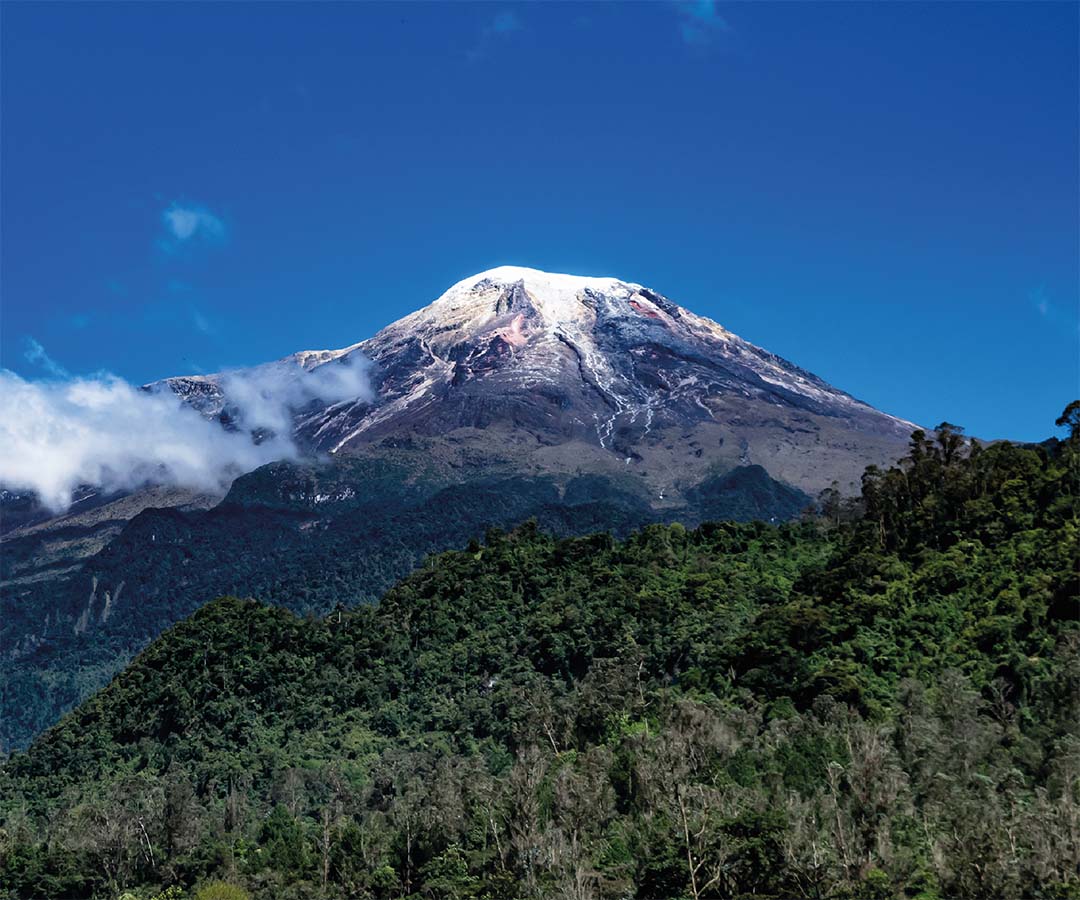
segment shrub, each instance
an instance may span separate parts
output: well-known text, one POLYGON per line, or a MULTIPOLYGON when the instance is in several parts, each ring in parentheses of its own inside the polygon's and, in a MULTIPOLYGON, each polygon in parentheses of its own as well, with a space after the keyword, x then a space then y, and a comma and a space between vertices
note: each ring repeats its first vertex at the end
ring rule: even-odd
POLYGON ((203 886, 195 893, 195 900, 251 900, 251 896, 248 891, 241 887, 224 881, 212 881, 203 886))

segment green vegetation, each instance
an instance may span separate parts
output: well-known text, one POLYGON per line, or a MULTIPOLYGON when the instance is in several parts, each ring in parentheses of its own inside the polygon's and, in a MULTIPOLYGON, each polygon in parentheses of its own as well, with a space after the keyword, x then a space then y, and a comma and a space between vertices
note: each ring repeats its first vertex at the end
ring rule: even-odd
MULTIPOLYGON (((490 526, 510 528, 533 517, 544 531, 563 536, 609 530, 620 536, 659 519, 641 485, 599 476, 578 476, 561 485, 552 478, 502 473, 491 477, 468 470, 463 481, 447 483, 446 476, 421 473, 413 456, 396 462, 377 459, 339 460, 324 466, 271 464, 237 480, 224 503, 211 510, 146 509, 128 523, 118 537, 69 575, 7 587, 0 598, 0 646, 8 652, 0 677, 0 752, 20 748, 99 688, 153 639, 217 595, 255 596, 302 614, 324 615, 340 605, 350 607, 375 600, 430 553, 461 547, 490 526)), ((800 491, 772 480, 761 466, 749 466, 708 479, 695 489, 691 505, 664 513, 687 524, 713 519, 795 518, 812 500, 800 491)), ((0 574, 6 579, 41 552, 39 536, 5 541, 0 559, 0 574)))
POLYGON ((605 534, 559 540, 532 524, 430 559, 375 605, 308 618, 234 597, 216 600, 164 634, 110 684, 0 769, 0 887, 11 898, 132 896, 294 898, 892 898, 1080 898, 1080 784, 1077 476, 1080 471, 1080 404, 1060 420, 1073 434, 1035 447, 972 445, 953 425, 913 436, 910 457, 889 472, 867 471, 858 502, 826 495, 820 518, 792 524, 651 525, 621 542, 605 534))

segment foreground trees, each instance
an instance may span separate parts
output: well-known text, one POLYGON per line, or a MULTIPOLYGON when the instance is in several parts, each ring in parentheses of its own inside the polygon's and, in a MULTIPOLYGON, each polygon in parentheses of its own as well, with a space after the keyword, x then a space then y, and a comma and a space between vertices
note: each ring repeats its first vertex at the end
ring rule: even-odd
POLYGON ((205 896, 399 898, 827 898, 1080 897, 1080 630, 1077 626, 1076 434, 1038 447, 972 446, 955 426, 941 426, 933 439, 917 432, 908 461, 888 472, 868 471, 859 508, 830 506, 825 518, 794 525, 653 526, 620 544, 605 536, 556 542, 528 527, 435 559, 372 607, 311 622, 243 600, 218 600, 163 637, 108 688, 0 770, 0 884, 10 897, 100 897, 205 896))

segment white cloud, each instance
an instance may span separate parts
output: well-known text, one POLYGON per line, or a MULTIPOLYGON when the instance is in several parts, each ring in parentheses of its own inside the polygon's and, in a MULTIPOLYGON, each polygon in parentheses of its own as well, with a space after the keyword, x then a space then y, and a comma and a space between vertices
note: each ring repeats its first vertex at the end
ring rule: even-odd
POLYGON ((110 490, 131 489, 147 483, 169 484, 201 489, 224 488, 237 476, 273 460, 295 458, 299 452, 291 437, 291 410, 316 400, 328 403, 372 397, 365 360, 328 363, 310 372, 280 363, 223 376, 222 385, 240 430, 228 431, 185 404, 168 387, 148 392, 110 374, 45 382, 30 382, 7 370, 0 369, 0 483, 10 489, 34 491, 45 505, 58 512, 69 507, 75 488, 86 483, 110 490), (262 431, 259 444, 252 439, 252 430, 262 431))
POLYGON ((368 374, 369 362, 355 354, 352 358, 333 361, 306 372, 290 361, 275 362, 249 369, 226 372, 221 377, 221 386, 229 404, 237 410, 238 423, 248 430, 268 430, 277 433, 287 433, 291 427, 291 411, 302 408, 314 401, 331 404, 353 399, 368 401, 374 397, 368 374))
POLYGON ((162 213, 163 222, 170 237, 163 245, 174 247, 194 239, 198 239, 216 242, 223 240, 226 235, 225 225, 219 217, 203 207, 184 206, 174 203, 162 213))

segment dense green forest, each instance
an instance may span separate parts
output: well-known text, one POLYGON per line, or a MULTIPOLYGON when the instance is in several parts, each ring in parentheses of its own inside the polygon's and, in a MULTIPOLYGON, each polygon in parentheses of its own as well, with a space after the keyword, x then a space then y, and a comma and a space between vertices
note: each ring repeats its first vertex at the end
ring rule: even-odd
MULTIPOLYGON (((449 481, 441 472, 417 474, 423 449, 391 459, 345 459, 324 463, 277 463, 238 478, 223 503, 209 510, 146 509, 129 522, 113 541, 68 574, 7 585, 0 596, 0 646, 8 652, 0 676, 0 752, 20 749, 63 714, 101 687, 156 636, 218 595, 249 596, 305 614, 323 615, 338 606, 373 602, 431 553, 461 547, 491 526, 509 528, 534 517, 545 532, 566 536, 609 530, 620 536, 662 518, 694 524, 711 519, 739 520, 796 518, 812 498, 771 478, 760 465, 713 475, 691 489, 685 507, 654 511, 644 487, 628 476, 621 480, 582 474, 562 484, 550 476, 528 477, 503 471, 481 477, 470 469, 464 481, 449 481), (101 598, 108 590, 113 598, 107 609, 101 598)), ((42 553, 40 534, 5 541, 0 556, 0 576, 7 580, 42 553)))
POLYGON ((375 605, 308 618, 248 600, 219 598, 167 632, 100 692, 0 769, 0 888, 10 898, 570 898, 1080 898, 1080 779, 1077 476, 1080 469, 1080 402, 1058 420, 1071 436, 1036 446, 970 443, 954 425, 913 434, 909 456, 893 470, 867 470, 857 501, 826 493, 818 516, 787 524, 649 525, 621 542, 605 534, 557 540, 531 524, 429 559, 375 605))

